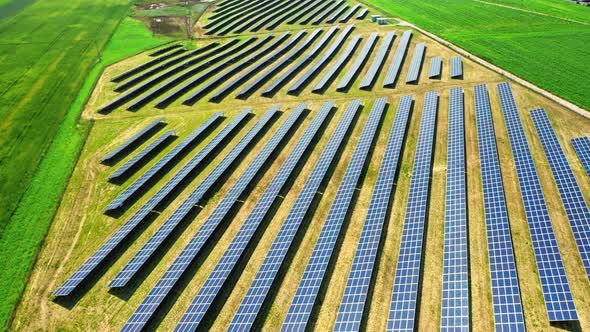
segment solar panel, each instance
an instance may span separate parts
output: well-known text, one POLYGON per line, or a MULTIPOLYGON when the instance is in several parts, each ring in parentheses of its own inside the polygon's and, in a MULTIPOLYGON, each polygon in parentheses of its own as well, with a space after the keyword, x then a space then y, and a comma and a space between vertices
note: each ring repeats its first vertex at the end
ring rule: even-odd
POLYGON ((332 58, 338 51, 341 47, 347 38, 354 27, 353 25, 349 25, 340 33, 336 39, 330 46, 318 61, 292 84, 287 91, 289 93, 294 93, 300 90, 326 65, 327 65, 332 58))
POLYGON ((207 131, 223 114, 220 112, 215 114, 211 117, 203 124, 186 137, 183 141, 178 144, 163 157, 122 192, 110 203, 106 206, 105 211, 115 210, 116 209, 122 207, 125 202, 136 193, 157 174, 174 160, 177 156, 185 151, 194 141, 198 137, 207 131))
POLYGON ((126 141, 100 159, 101 163, 107 162, 112 159, 119 156, 122 152, 126 150, 131 146, 137 143, 139 139, 143 138, 145 136, 152 131, 152 130, 163 122, 165 118, 162 117, 149 124, 149 125, 139 131, 126 141))
POLYGON ((347 13, 342 16, 339 20, 340 23, 346 23, 354 14, 361 6, 360 4, 357 4, 351 8, 347 13))
POLYGON ((429 78, 433 78, 442 76, 441 75, 442 67, 442 59, 440 56, 436 56, 431 59, 431 61, 429 71, 429 78))
POLYGON ((269 15, 269 13, 273 13, 278 11, 290 3, 290 0, 279 0, 251 14, 247 15, 243 18, 229 27, 219 32, 220 36, 226 34, 230 32, 236 33, 240 33, 250 28, 254 24, 259 22, 269 15))
POLYGON ((161 55, 170 51, 177 48, 179 48, 183 45, 178 44, 174 44, 174 45, 167 46, 157 50, 149 55, 149 56, 153 57, 161 55))
MULTIPOLYGON (((214 300, 221 290, 226 280, 232 272, 262 221, 265 217, 286 183, 292 175, 294 170, 333 107, 334 102, 329 102, 318 113, 283 164, 245 221, 227 249, 203 285, 176 327, 176 331, 195 331, 214 300)), ((305 108, 306 103, 299 106, 305 108)))
POLYGON ((330 28, 326 34, 314 45, 312 49, 303 56, 299 61, 294 64, 289 68, 278 78, 269 85, 262 93, 264 95, 271 95, 301 70, 307 66, 319 53, 339 28, 335 26, 330 28))
POLYGON ((389 53, 391 47, 395 36, 395 32, 388 32, 383 40, 375 58, 374 59, 368 71, 363 78, 360 84, 360 89, 370 89, 370 88, 374 82, 383 66, 385 59, 389 53))
MULTIPOLYGON (((282 225, 271 246, 246 295, 231 322, 228 331, 245 331, 250 330, 283 262, 304 218, 308 211, 320 186, 325 180, 326 175, 335 158, 337 152, 343 143, 354 119, 360 108, 360 100, 354 100, 349 104, 312 171, 289 213, 282 225)), ((333 107, 333 102, 324 104, 324 107, 333 107)))
POLYGON ((208 81, 203 85, 189 94, 184 100, 183 103, 188 105, 192 105, 202 97, 224 82, 228 79, 254 63, 267 54, 272 51, 290 36, 290 32, 285 32, 274 40, 264 48, 255 52, 254 53, 228 68, 225 71, 218 74, 212 79, 208 81))
POLYGON ((347 168, 325 221, 303 275, 289 309, 281 330, 283 331, 304 330, 306 326, 322 282, 326 270, 329 264, 344 221, 351 205, 352 197, 357 188, 358 181, 365 166, 381 120, 386 107, 387 98, 383 97, 376 100, 347 168))
POLYGON ((318 0, 316 1, 312 1, 311 6, 306 8, 305 9, 298 12, 296 16, 287 21, 287 24, 294 24, 300 19, 308 14, 315 9, 317 9, 319 5, 323 3, 323 0, 318 0))
POLYGON ((360 327, 377 253, 388 208, 390 203, 395 177, 399 166, 399 162, 406 132, 412 104, 412 95, 407 95, 401 98, 380 168, 378 176, 356 250, 351 270, 349 274, 335 324, 334 331, 359 331, 360 327))
POLYGON ((271 78, 279 71, 285 66, 300 56, 303 51, 313 42, 322 31, 321 29, 316 29, 311 35, 307 37, 305 41, 292 51, 283 58, 273 66, 267 70, 261 75, 237 93, 237 97, 244 98, 248 96, 261 86, 263 83, 267 81, 271 78))
POLYGON ((174 130, 169 130, 161 135, 147 146, 141 151, 120 167, 107 178, 111 180, 119 178, 125 174, 131 169, 147 157, 154 151, 165 143, 175 132, 174 130))
POLYGON ((423 109, 409 192, 398 259, 396 269, 390 309, 387 324, 387 331, 413 331, 418 293, 423 239, 429 192, 429 187, 432 163, 432 159, 438 103, 438 94, 436 90, 426 93, 423 109))
POLYGON ((345 3, 345 5, 341 7, 336 11, 328 18, 326 22, 329 23, 334 23, 344 12, 346 10, 349 8, 349 5, 346 5, 345 3))
MULTIPOLYGON (((119 82, 124 80, 155 65, 173 57, 181 54, 187 52, 187 49, 177 49, 169 53, 146 62, 141 64, 126 71, 118 75, 111 79, 112 82, 119 82)), ((209 49, 217 45, 217 43, 212 43, 206 46, 209 49)))
POLYGON ((533 159, 510 87, 509 83, 501 83, 497 87, 514 159, 526 216, 531 237, 549 321, 562 321, 577 320, 577 314, 559 250, 533 159))
POLYGON ((204 29, 209 29, 225 22, 228 22, 228 20, 238 14, 254 7, 258 8, 270 0, 256 0, 252 1, 248 1, 230 8, 227 8, 222 11, 220 11, 209 17, 209 23, 203 26, 204 29))
POLYGON ((271 40, 274 37, 271 35, 267 35, 257 43, 251 46, 250 48, 243 51, 229 59, 212 67, 208 67, 207 70, 192 78, 187 82, 173 90, 157 101, 156 106, 160 108, 164 108, 191 89, 230 65, 234 62, 239 60, 248 54, 255 51, 271 40))
POLYGON ((208 35, 214 34, 230 26, 234 27, 236 22, 240 19, 248 16, 252 13, 256 12, 260 9, 265 7, 277 1, 278 0, 267 0, 263 1, 259 1, 251 3, 241 8, 235 10, 230 13, 227 13, 218 17, 212 22, 206 25, 205 28, 210 30, 204 33, 208 35), (218 26, 217 27, 210 29, 214 26, 218 26))
POLYGON ((207 34, 217 33, 219 35, 224 35, 231 32, 237 33, 241 32, 241 28, 249 22, 258 17, 266 11, 271 10, 275 7, 285 2, 285 0, 272 0, 255 10, 246 10, 242 11, 237 15, 233 17, 229 20, 217 28, 208 31, 207 34))
POLYGON ((418 80, 420 72, 425 51, 425 43, 421 42, 416 45, 408 73, 406 79, 406 83, 415 82, 418 80))
POLYGON ((393 88, 397 79, 405 58, 409 44, 412 35, 412 31, 408 30, 403 33, 399 44, 397 48, 392 62, 389 68, 384 81, 384 87, 393 88))
POLYGON ((316 18, 312 20, 312 25, 317 25, 321 23, 331 14, 339 7, 345 3, 344 1, 337 1, 327 8, 327 10, 321 13, 315 17, 316 18))
POLYGON ((354 51, 360 42, 362 38, 357 35, 348 43, 344 51, 337 60, 330 68, 320 79, 311 91, 319 93, 325 90, 332 79, 336 77, 353 55, 354 51))
POLYGON ((357 16, 356 19, 360 20, 364 18, 368 12, 368 8, 364 8, 357 16))
POLYGON ((443 265, 442 301, 440 331, 470 331, 469 281, 467 211, 467 202, 465 159, 464 106, 463 89, 459 87, 450 89, 447 147, 447 161, 445 211, 443 265))
POLYGON ((352 84, 353 80, 358 74, 364 65, 368 58, 375 44, 379 34, 375 32, 371 34, 365 43, 361 51, 357 56, 355 60, 352 65, 337 85, 336 90, 339 91, 344 91, 352 84))
POLYGON ((253 76, 262 71, 262 69, 267 67, 277 60, 299 42, 299 41, 307 32, 303 29, 294 36, 285 44, 264 59, 258 62, 253 66, 215 92, 210 98, 209 101, 213 101, 217 102, 222 100, 227 95, 237 88, 241 84, 253 76))
POLYGON ((463 74, 463 67, 461 57, 457 56, 458 57, 453 57, 450 62, 451 66, 451 78, 457 78, 462 76, 463 74))
POLYGON ((109 284, 110 288, 119 288, 124 287, 151 257, 163 242, 167 240, 170 235, 180 222, 182 222, 193 208, 197 205, 228 170, 229 168, 243 152, 245 148, 251 144, 256 136, 261 130, 278 111, 278 106, 276 106, 264 114, 264 115, 258 122, 225 157, 205 178, 173 213, 158 229, 145 244, 123 268, 109 284))
POLYGON ((590 230, 588 227, 590 224, 590 213, 574 174, 563 150, 544 110, 540 108, 531 111, 531 115, 554 178, 567 214, 578 249, 588 278, 590 279, 590 230))
POLYGON ((499 160, 490 104, 486 85, 477 85, 474 89, 479 152, 482 185, 486 226, 491 284, 495 331, 525 331, 524 318, 512 240, 499 160))
MULTIPOLYGON (((319 14, 323 12, 329 7, 335 3, 335 1, 331 0, 329 1, 325 1, 322 6, 318 7, 317 8, 317 9, 313 11, 306 17, 299 23, 303 25, 307 24, 317 17, 319 14)), ((294 23, 290 23, 288 24, 292 24, 294 23)))
POLYGON ((260 21, 256 24, 249 27, 249 31, 254 32, 258 31, 262 28, 268 25, 267 30, 271 30, 289 17, 311 5, 315 0, 307 0, 299 2, 293 2, 289 5, 284 7, 280 10, 275 11, 272 15, 267 15, 267 17, 260 21))
POLYGON ((205 243, 221 222, 226 216, 250 183, 276 149, 287 135, 287 134, 303 113, 304 109, 301 108, 291 111, 288 118, 273 136, 269 142, 265 145, 255 159, 248 167, 218 205, 202 226, 150 292, 124 326, 121 331, 136 331, 140 330, 150 318, 184 272, 198 254, 205 243))
POLYGON ((214 138, 212 142, 191 160, 183 169, 161 189, 145 204, 120 228, 88 259, 63 284, 54 292, 53 296, 67 296, 95 270, 114 249, 118 247, 121 243, 150 213, 178 184, 190 170, 189 167, 193 168, 200 164, 221 141, 249 114, 249 109, 239 115, 214 138))
POLYGON ((590 178, 590 139, 587 137, 581 137, 577 138, 571 139, 571 143, 588 177, 590 178))

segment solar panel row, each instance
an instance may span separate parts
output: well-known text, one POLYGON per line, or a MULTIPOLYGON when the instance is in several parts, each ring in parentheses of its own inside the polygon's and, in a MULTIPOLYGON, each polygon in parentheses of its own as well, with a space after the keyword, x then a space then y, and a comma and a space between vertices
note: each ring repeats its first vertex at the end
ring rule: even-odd
POLYGON ((161 55, 177 48, 179 48, 183 45, 177 44, 173 44, 175 45, 172 45, 161 48, 150 54, 148 55, 152 57, 153 57, 161 55))
POLYGON ((225 282, 234 269, 246 248, 250 243, 254 234, 269 211, 284 186, 288 181, 304 153, 308 148, 333 107, 333 102, 328 102, 326 106, 321 109, 306 130, 269 185, 264 192, 223 255, 203 285, 176 327, 175 331, 192 331, 196 330, 214 300, 222 289, 225 282))
POLYGON ((341 7, 330 15, 326 21, 328 23, 333 23, 340 18, 340 17, 349 7, 349 5, 343 4, 345 5, 341 7))
POLYGON ((325 65, 327 65, 332 58, 338 51, 341 47, 351 32, 354 27, 353 25, 349 25, 340 33, 336 39, 330 46, 323 54, 321 58, 315 63, 301 76, 288 88, 287 93, 295 93, 299 91, 305 87, 310 80, 314 78, 325 65))
POLYGON ((388 32, 383 40, 377 53, 368 71, 365 75, 361 81, 360 86, 361 89, 370 89, 375 81, 382 68, 384 64, 385 59, 389 53, 390 50, 396 35, 395 36, 395 32, 388 32))
POLYGON ((202 97, 224 82, 244 69, 248 67, 273 50, 281 44, 290 36, 290 32, 285 32, 274 40, 264 48, 257 51, 246 57, 241 60, 217 75, 197 89, 193 91, 184 99, 183 103, 187 105, 192 105, 202 97))
POLYGON ((313 0, 308 7, 295 13, 296 15, 289 19, 286 23, 290 25, 294 24, 302 18, 309 14, 311 12, 317 9, 318 5, 319 5, 324 2, 321 0, 313 0))
POLYGON ((463 68, 462 61, 460 56, 456 56, 456 57, 451 58, 450 64, 451 70, 451 78, 458 78, 462 77, 463 73, 463 68))
POLYGON ((443 273, 441 318, 440 327, 441 331, 470 331, 469 281, 467 207, 466 177, 465 162, 464 105, 463 89, 459 87, 450 89, 448 124, 446 188, 443 261, 443 273))
POLYGON ((412 34, 412 30, 408 30, 403 33, 397 48, 392 62, 388 70, 385 78, 383 87, 393 88, 398 77, 401 68, 405 58, 409 44, 412 34))
POLYGON ((436 56, 431 59, 428 76, 431 78, 439 77, 441 76, 442 68, 442 59, 440 56, 436 56))
POLYGON ((266 0, 262 1, 256 1, 249 4, 241 7, 229 13, 216 17, 214 21, 208 24, 204 27, 209 30, 204 33, 207 35, 209 35, 217 33, 230 27, 235 27, 237 22, 241 22, 241 19, 248 17, 253 13, 257 13, 261 9, 267 8, 270 5, 272 5, 279 0, 266 0), (215 26, 218 27, 211 28, 215 26))
POLYGON ((280 12, 279 8, 283 8, 287 6, 291 2, 288 0, 280 0, 274 3, 259 11, 246 16, 236 24, 234 28, 229 27, 222 31, 218 33, 222 35, 232 32, 235 33, 240 33, 252 27, 252 25, 262 20, 270 14, 268 13, 273 13, 280 12))
POLYGON ((360 4, 357 4, 351 8, 348 12, 341 17, 340 16, 339 22, 341 23, 345 23, 352 18, 352 17, 361 6, 360 4))
POLYGON ((253 1, 242 2, 241 4, 237 4, 231 7, 228 7, 222 10, 218 11, 214 14, 209 17, 209 23, 203 26, 204 29, 209 29, 215 26, 227 21, 231 17, 240 12, 245 10, 246 7, 252 7, 270 0, 255 0, 253 1))
POLYGON ((371 151, 371 147, 375 139, 388 99, 384 97, 376 100, 344 175, 313 250, 282 327, 281 331, 301 331, 305 329, 314 304, 322 283, 325 272, 329 264, 344 221, 352 204, 353 195, 357 189, 357 185, 371 151))
POLYGON ((365 43, 361 51, 357 56, 355 60, 344 76, 337 85, 336 90, 339 91, 344 91, 349 88, 353 81, 359 73, 362 68, 370 55, 378 37, 378 33, 375 32, 371 34, 365 43))
POLYGON ((305 41, 296 48, 286 55, 278 62, 273 66, 267 70, 257 78, 237 93, 237 98, 246 98, 262 85, 266 82, 271 78, 284 67, 291 62, 300 56, 303 51, 322 33, 322 29, 316 29, 311 35, 307 37, 305 41))
POLYGON ((488 247, 488 253, 490 272, 495 331, 517 331, 525 332, 525 328, 523 311, 510 227, 502 178, 490 103, 487 89, 485 85, 479 85, 474 87, 475 107, 481 175, 488 247))
MULTIPOLYGON (((303 220, 306 216, 320 186, 326 179, 326 175, 344 141, 354 119, 359 112, 361 100, 354 100, 349 104, 312 171, 289 213, 282 225, 271 246, 246 295, 236 313, 227 331, 249 331, 252 327, 268 293, 296 235, 303 220)), ((324 108, 332 108, 335 102, 324 103, 324 108)))
POLYGON ((315 18, 312 22, 312 24, 317 25, 321 23, 339 8, 340 6, 345 4, 345 1, 337 1, 325 11, 315 17, 315 18))
MULTIPOLYGON (((173 57, 181 54, 187 52, 187 49, 177 49, 169 53, 156 58, 141 64, 126 71, 118 75, 111 79, 112 82, 120 82, 134 75, 155 65, 173 57)), ((206 46, 211 48, 218 44, 216 43, 212 43, 206 46)))
MULTIPOLYGON (((120 228, 88 259, 52 294, 57 297, 64 296, 69 296, 104 260, 129 235, 145 218, 161 200, 160 196, 157 194, 153 197, 120 228)), ((217 117, 216 113, 213 117, 217 117)))
POLYGON ((590 178, 590 139, 587 137, 581 137, 577 138, 571 139, 571 143, 588 177, 590 178))
POLYGON ((320 93, 326 89, 332 79, 334 79, 343 68, 350 59, 361 40, 361 36, 358 35, 353 37, 347 45, 344 51, 337 60, 330 68, 320 79, 312 89, 313 92, 320 93))
POLYGON ((549 164, 568 218, 587 276, 590 280, 590 211, 585 201, 572 169, 543 108, 531 110, 531 116, 549 164))
POLYGON ((110 203, 106 206, 105 211, 110 211, 120 208, 133 196, 142 188, 157 174, 172 163, 181 153, 185 153, 195 140, 198 137, 202 136, 217 120, 221 118, 223 114, 219 112, 210 117, 207 121, 196 129, 158 161, 122 192, 110 203))
POLYGON ((122 269, 110 283, 108 287, 119 288, 126 286, 127 284, 167 239, 174 230, 186 217, 189 213, 210 191, 213 186, 218 183, 238 157, 243 154, 245 149, 253 143, 256 136, 262 129, 278 111, 278 106, 266 112, 258 122, 204 179, 162 225, 158 229, 150 238, 147 242, 122 269))
POLYGON ((364 18, 368 12, 368 8, 364 8, 357 16, 356 19, 360 20, 364 18))
POLYGON ((258 31, 267 25, 267 30, 271 30, 278 25, 283 21, 297 12, 305 8, 310 5, 315 0, 306 0, 299 2, 291 2, 291 4, 284 6, 279 10, 274 11, 272 15, 267 15, 262 19, 252 26, 249 27, 249 31, 254 32, 258 31))
POLYGON ((418 296, 421 265, 422 248, 429 192, 429 187, 432 163, 432 156, 436 126, 436 118, 438 106, 438 94, 436 90, 426 93, 423 109, 409 192, 398 259, 396 269, 387 327, 387 331, 414 331, 416 304, 418 296))
POLYGON ((120 167, 107 178, 110 180, 117 179, 126 174, 134 167, 147 158, 152 152, 156 150, 164 144, 170 137, 174 135, 175 131, 173 130, 169 130, 161 135, 147 146, 141 151, 120 167))
POLYGON ((566 275, 547 207, 533 159, 509 83, 501 83, 497 87, 514 160, 522 196, 523 203, 531 237, 549 321, 562 321, 577 320, 577 314, 569 284, 566 275))
POLYGON ((377 179, 363 226, 342 300, 340 304, 335 324, 334 331, 360 331, 360 326, 371 281, 376 258, 388 209, 390 204, 395 177, 398 171, 399 163, 413 100, 411 95, 406 95, 401 98, 396 115, 385 150, 377 179))
POLYGON ((419 77, 425 51, 425 43, 421 42, 416 45, 414 51, 412 59, 408 73, 406 79, 406 83, 416 82, 419 77))
POLYGON ((248 23, 253 22, 258 18, 265 14, 267 11, 271 11, 278 6, 281 6, 287 2, 284 0, 272 0, 259 8, 255 10, 244 10, 234 17, 233 17, 227 22, 221 25, 216 29, 209 30, 207 34, 217 33, 219 35, 225 35, 231 32, 236 33, 242 32, 244 30, 248 28, 248 23))
MULTIPOLYGON (((322 5, 318 7, 314 10, 299 23, 303 25, 310 23, 313 19, 316 19, 318 15, 324 11, 329 7, 335 3, 335 1, 333 0, 329 0, 331 1, 324 1, 322 5)), ((289 24, 294 24, 294 22, 292 23, 289 22, 289 24)), ((318 5, 322 3, 321 1, 318 5)))
POLYGON ((140 139, 144 137, 163 122, 164 118, 162 117, 154 121, 147 126, 142 129, 116 148, 103 157, 99 160, 103 163, 113 159, 114 158, 120 156, 121 153, 127 150, 131 146, 136 144, 140 139))
POLYGON ((198 231, 153 288, 124 326, 121 331, 137 331, 141 330, 182 275, 198 254, 203 246, 243 193, 272 154, 277 148, 303 113, 304 108, 295 108, 289 116, 248 167, 217 206, 198 231))

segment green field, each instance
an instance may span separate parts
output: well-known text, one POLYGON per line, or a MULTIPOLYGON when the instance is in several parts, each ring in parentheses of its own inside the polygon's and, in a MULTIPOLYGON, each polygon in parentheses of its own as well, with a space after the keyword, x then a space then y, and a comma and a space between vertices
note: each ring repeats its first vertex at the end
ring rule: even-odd
POLYGON ((491 0, 486 2, 473 0, 410 1, 404 0, 370 0, 369 2, 391 15, 404 19, 457 45, 509 71, 586 109, 590 109, 590 95, 581 87, 590 86, 590 74, 588 46, 590 42, 590 8, 585 7, 558 0, 535 0, 529 3, 518 0, 491 0), (536 11, 540 13, 532 13, 524 10, 536 11), (511 6, 519 8, 509 8, 504 6, 511 6))

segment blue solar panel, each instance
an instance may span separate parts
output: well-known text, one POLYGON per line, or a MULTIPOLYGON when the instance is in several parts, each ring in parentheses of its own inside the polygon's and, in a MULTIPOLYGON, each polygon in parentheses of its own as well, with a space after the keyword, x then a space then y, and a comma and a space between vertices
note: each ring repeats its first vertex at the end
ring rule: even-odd
POLYGON ((101 157, 101 162, 105 162, 110 160, 119 155, 125 150, 135 143, 141 138, 143 137, 153 129, 157 126, 161 124, 164 118, 159 118, 141 130, 115 149, 110 152, 102 158, 101 157))
POLYGON ((308 212, 310 206, 334 159, 337 152, 342 145, 354 119, 360 108, 360 100, 354 100, 348 106, 330 139, 319 158, 287 217, 283 223, 249 289, 229 327, 228 331, 247 331, 251 329, 269 291, 305 216, 308 212))
POLYGON ((237 21, 231 21, 221 26, 227 27, 217 33, 221 35, 224 35, 230 32, 236 33, 240 33, 248 29, 253 25, 261 21, 271 13, 277 12, 291 2, 288 0, 276 0, 263 7, 253 12, 246 15, 243 14, 238 17, 233 18, 237 21))
MULTIPOLYGON (((251 5, 231 15, 226 15, 216 20, 218 26, 212 29, 208 30, 205 34, 209 35, 217 33, 220 35, 224 35, 232 31, 239 32, 238 28, 252 21, 256 17, 257 17, 262 13, 270 9, 271 10, 285 1, 283 0, 271 0, 260 2, 256 5, 251 5)), ((212 24, 207 25, 212 27, 212 24)))
POLYGON ((337 1, 330 6, 324 11, 323 11, 314 17, 313 16, 312 24, 316 25, 319 24, 325 19, 337 8, 345 2, 343 1, 337 1))
POLYGON ((342 16, 339 20, 340 23, 346 23, 354 14, 361 6, 360 4, 357 4, 351 8, 347 13, 342 16))
POLYGON ((307 149, 333 107, 334 102, 328 102, 323 106, 283 164, 245 221, 227 249, 181 319, 175 330, 184 332, 196 330, 214 300, 250 242, 260 224, 279 195, 281 190, 292 174, 299 161, 307 149))
POLYGON ((304 107, 292 110, 287 119, 260 152, 221 201, 199 230, 179 255, 143 301, 121 330, 124 331, 140 331, 182 275, 198 254, 203 246, 217 228, 221 222, 227 215, 247 187, 280 144, 287 135, 287 134, 303 113, 304 107))
POLYGON ((588 177, 590 178, 590 139, 587 137, 581 137, 577 138, 571 139, 571 143, 588 177))
POLYGON ((395 176, 397 172, 408 121, 412 104, 412 95, 405 95, 400 101, 396 116, 383 157, 378 176, 357 247, 351 270, 349 274, 343 298, 340 305, 335 325, 334 331, 359 331, 375 262, 385 220, 392 193, 395 176))
MULTIPOLYGON (((173 178, 161 189, 137 212, 120 228, 88 259, 84 262, 82 266, 71 275, 70 278, 55 291, 54 296, 67 296, 97 268, 104 260, 150 213, 178 184, 187 175, 183 171, 187 173, 202 162, 210 153, 248 114, 250 110, 246 110, 239 115, 227 126, 200 152, 187 164, 179 174, 183 174, 173 178)), ((214 117, 218 116, 215 113, 214 117)))
POLYGON ((373 142, 386 107, 387 98, 383 97, 376 100, 348 166, 337 192, 303 275, 282 327, 282 331, 303 331, 306 326, 326 271, 330 261, 345 218, 351 205, 352 197, 357 188, 357 183, 364 168, 373 142))
POLYGON ((450 90, 449 107, 449 119, 447 149, 447 165, 444 236, 443 265, 442 303, 440 331, 470 331, 469 298, 469 280, 468 247, 466 175, 465 164, 464 103, 462 88, 454 88, 450 90))
POLYGON ((456 56, 458 57, 453 57, 450 62, 451 66, 451 78, 457 78, 462 76, 463 74, 463 68, 462 61, 460 56, 456 56))
POLYGON ((425 44, 426 43, 422 42, 417 44, 415 48, 410 66, 406 79, 406 83, 415 82, 419 79, 420 71, 425 51, 425 44))
POLYGON ((431 61, 429 69, 429 78, 439 77, 441 76, 442 68, 442 59, 440 56, 436 56, 431 59, 431 61))
POLYGON ((412 174, 400 247, 395 276, 387 327, 387 331, 413 331, 414 327, 421 265, 422 248, 429 192, 429 187, 432 163, 432 154, 434 142, 436 119, 438 104, 438 94, 435 90, 426 94, 423 109, 412 174))
POLYGON ((502 83, 497 86, 514 159, 526 216, 530 232, 549 321, 562 321, 577 320, 577 313, 551 222, 547 207, 533 159, 519 114, 510 87, 509 83, 502 83))
POLYGON ((252 130, 242 138, 242 139, 208 175, 163 224, 159 228, 156 232, 147 242, 124 267, 110 283, 108 286, 113 288, 126 286, 131 279, 151 257, 177 226, 202 199, 235 161, 247 146, 252 143, 256 135, 261 129, 278 110, 278 106, 274 108, 267 112, 252 130))
POLYGON ((305 0, 298 2, 293 2, 288 6, 285 7, 273 14, 268 16, 257 24, 251 27, 249 31, 253 32, 258 31, 263 27, 267 26, 266 30, 271 30, 293 15, 302 11, 304 12, 307 8, 311 8, 315 0, 305 0))
MULTIPOLYGON (((183 48, 178 48, 173 51, 168 53, 164 55, 141 64, 130 69, 118 75, 111 79, 112 82, 119 82, 124 80, 153 66, 158 63, 162 62, 173 57, 186 52, 187 50, 183 48)), ((198 50, 202 50, 200 51, 208 50, 218 45, 217 43, 212 43, 198 50)))
POLYGON ((169 130, 161 135, 147 146, 141 151, 120 167, 108 177, 109 180, 116 179, 127 173, 130 169, 137 165, 139 162, 143 160, 159 147, 163 145, 175 132, 174 130, 169 130))
POLYGON ((163 157, 144 173, 105 207, 105 211, 115 210, 123 206, 125 202, 126 202, 157 174, 166 166, 170 164, 177 156, 188 148, 194 141, 198 137, 208 130, 217 120, 223 116, 223 113, 218 112, 208 119, 204 124, 200 126, 190 134, 181 142, 178 144, 163 157))
POLYGON ((305 13, 300 13, 303 15, 298 15, 294 18, 286 23, 291 24, 295 24, 300 18, 305 17, 300 23, 301 24, 306 24, 310 22, 316 15, 324 10, 334 2, 332 1, 325 1, 321 0, 314 4, 316 5, 309 12, 305 13))
POLYGON ((346 5, 345 3, 345 5, 341 7, 336 11, 328 18, 326 22, 329 23, 333 23, 343 14, 345 10, 349 8, 349 5, 346 5))
POLYGON ((478 85, 474 89, 479 152, 481 167, 481 177, 483 193, 490 271, 495 331, 525 331, 525 325, 512 240, 498 154, 490 104, 486 85, 478 85))
POLYGON ((370 88, 378 76, 382 67, 383 67, 385 59, 389 53, 391 47, 396 36, 394 32, 388 32, 385 37, 381 44, 377 54, 374 59, 368 71, 363 78, 360 84, 360 89, 366 89, 370 88))
POLYGON ((337 60, 330 68, 320 79, 316 84, 312 90, 314 92, 320 92, 324 90, 327 86, 330 81, 339 73, 350 59, 361 40, 361 36, 357 36, 359 35, 353 37, 351 41, 347 45, 344 51, 337 60))
POLYGON ((555 181, 556 183, 570 223, 572 230, 587 276, 590 280, 590 213, 574 174, 563 150, 543 108, 531 111, 531 115, 541 142, 555 181))
POLYGON ((357 16, 356 19, 360 20, 364 18, 368 12, 368 8, 364 8, 357 16))
POLYGON ((371 34, 365 43, 361 51, 357 56, 355 60, 352 65, 337 85, 336 90, 341 91, 345 90, 351 85, 353 80, 360 71, 364 65, 370 54, 375 44, 379 34, 375 32, 371 34))
POLYGON ((408 30, 403 33, 397 48, 392 62, 389 68, 384 81, 384 87, 394 88, 394 86, 406 55, 410 40, 412 35, 412 31, 408 30))

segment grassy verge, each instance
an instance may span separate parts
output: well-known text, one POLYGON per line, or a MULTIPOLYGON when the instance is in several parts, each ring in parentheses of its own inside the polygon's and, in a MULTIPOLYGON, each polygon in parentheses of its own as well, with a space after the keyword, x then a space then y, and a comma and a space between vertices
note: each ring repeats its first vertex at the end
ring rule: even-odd
POLYGON ((10 317, 22 293, 39 248, 44 238, 85 139, 91 127, 90 121, 78 121, 82 110, 105 66, 144 50, 159 45, 167 40, 153 37, 151 33, 145 29, 142 23, 128 18, 123 20, 104 50, 101 60, 92 69, 86 79, 83 86, 67 114, 39 167, 30 185, 0 240, 0 296, 4 299, 0 305, 0 327, 6 328, 10 317))

